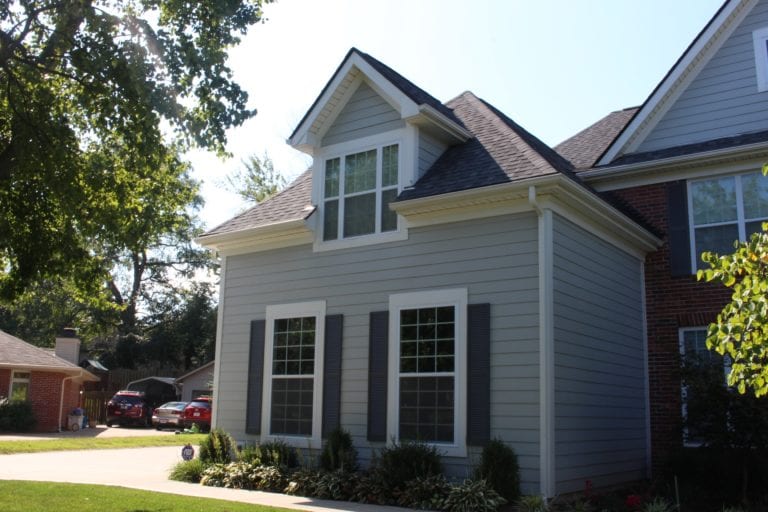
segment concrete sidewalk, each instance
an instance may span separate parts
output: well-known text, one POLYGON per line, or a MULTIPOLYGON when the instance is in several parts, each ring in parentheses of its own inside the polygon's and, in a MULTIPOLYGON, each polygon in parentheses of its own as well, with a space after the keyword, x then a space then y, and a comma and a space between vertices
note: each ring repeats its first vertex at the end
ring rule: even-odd
POLYGON ((384 511, 395 512, 407 509, 313 499, 266 492, 218 488, 167 480, 170 469, 182 460, 180 447, 165 447, 33 453, 23 454, 0 455, 0 480, 22 480, 96 484, 118 486, 180 495, 202 497, 318 512, 333 512, 340 511, 363 512, 384 511))

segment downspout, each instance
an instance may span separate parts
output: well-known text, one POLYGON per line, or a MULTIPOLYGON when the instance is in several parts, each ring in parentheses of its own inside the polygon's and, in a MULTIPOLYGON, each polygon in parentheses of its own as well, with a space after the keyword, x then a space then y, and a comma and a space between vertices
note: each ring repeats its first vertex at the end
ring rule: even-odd
POLYGON ((539 362, 540 396, 540 493, 547 498, 555 496, 555 421, 554 398, 554 305, 553 291, 554 287, 553 274, 554 267, 553 256, 553 218, 552 211, 541 206, 538 201, 536 187, 532 184, 528 190, 528 200, 538 219, 538 261, 539 283, 539 362))
POLYGON ((63 405, 64 397, 65 385, 66 381, 71 380, 75 378, 75 376, 69 376, 71 377, 66 377, 62 379, 62 384, 60 398, 60 403, 59 416, 58 414, 59 420, 59 425, 58 432, 62 432, 61 424, 62 424, 63 405))

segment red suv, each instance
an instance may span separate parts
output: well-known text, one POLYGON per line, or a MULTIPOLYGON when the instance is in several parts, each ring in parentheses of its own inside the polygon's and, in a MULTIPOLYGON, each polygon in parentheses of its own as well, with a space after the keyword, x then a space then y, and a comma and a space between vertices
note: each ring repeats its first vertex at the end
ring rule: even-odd
POLYGON ((107 404, 107 418, 106 425, 110 427, 115 424, 120 425, 134 425, 151 426, 151 421, 152 411, 151 407, 147 404, 144 392, 124 390, 116 393, 107 404))
POLYGON ((201 396, 192 400, 185 408, 183 414, 183 424, 185 428, 189 428, 196 424, 200 430, 205 431, 210 430, 211 420, 212 398, 209 396, 201 396))

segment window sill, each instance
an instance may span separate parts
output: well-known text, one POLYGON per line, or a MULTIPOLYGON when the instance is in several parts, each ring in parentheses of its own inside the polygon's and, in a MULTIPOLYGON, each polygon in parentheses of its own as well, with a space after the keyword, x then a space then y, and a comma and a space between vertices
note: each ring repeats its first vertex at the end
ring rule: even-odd
POLYGON ((403 241, 408 239, 408 233, 406 229, 399 229, 399 230, 382 233, 360 236, 337 240, 321 241, 315 241, 313 248, 314 252, 321 252, 359 247, 399 241, 403 241))

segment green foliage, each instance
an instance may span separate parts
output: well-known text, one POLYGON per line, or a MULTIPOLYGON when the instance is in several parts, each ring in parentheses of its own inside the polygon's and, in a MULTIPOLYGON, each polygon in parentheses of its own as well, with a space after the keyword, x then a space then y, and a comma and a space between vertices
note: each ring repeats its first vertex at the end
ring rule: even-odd
POLYGON ((280 440, 264 443, 259 445, 243 447, 238 456, 239 460, 251 463, 257 465, 272 466, 288 468, 294 468, 298 466, 298 455, 295 448, 280 440))
POLYGON ((142 259, 147 253, 129 242, 140 240, 142 231, 154 237, 162 223, 166 233, 176 233, 188 211, 189 180, 180 176, 187 171, 176 156, 192 145, 224 152, 227 128, 239 125, 256 113, 247 106, 247 94, 235 83, 227 62, 227 50, 237 44, 248 28, 262 21, 262 4, 271 0, 164 2, 146 0, 42 1, 11 0, 0 3, 0 269, 0 293, 12 298, 33 282, 65 275, 78 285, 82 297, 101 292, 117 237, 122 237, 121 254, 142 259), (182 207, 160 199, 177 197, 182 207))
POLYGON ((443 475, 432 475, 430 476, 417 478, 406 483, 405 488, 401 491, 397 497, 397 503, 399 506, 424 510, 439 510, 443 508, 444 501, 453 488, 443 475))
POLYGON ((221 429, 214 429, 208 434, 200 444, 199 457, 203 464, 226 464, 232 461, 235 453, 236 444, 231 436, 221 429))
POLYGON ((261 466, 242 461, 237 461, 224 464, 213 464, 205 468, 199 483, 208 486, 251 490, 274 491, 282 491, 286 486, 287 481, 281 469, 274 466, 261 466))
POLYGON ((493 512, 506 503, 508 502, 503 498, 493 489, 489 485, 485 480, 467 480, 461 484, 452 486, 445 499, 443 500, 441 509, 450 512, 493 512))
POLYGON ((10 400, 6 398, 0 398, 0 431, 7 432, 27 432, 32 430, 36 424, 36 420, 30 401, 10 400))
POLYGON ((330 433, 323 447, 320 457, 320 467, 324 470, 329 471, 342 470, 352 472, 357 469, 357 452, 353 445, 351 435, 341 428, 337 428, 330 433))
POLYGON ((674 508, 667 500, 661 497, 656 497, 645 504, 642 509, 642 512, 673 512, 674 508))
POLYGON ((372 478, 377 479, 381 482, 384 488, 389 490, 393 495, 405 488, 407 483, 412 480, 442 474, 442 464, 440 455, 434 446, 412 441, 406 441, 392 446, 383 448, 373 466, 371 473, 372 478))
POLYGON ((516 505, 518 512, 547 512, 549 509, 547 502, 542 496, 534 495, 526 495, 521 497, 517 500, 516 505))
POLYGON ((201 459, 197 458, 192 459, 192 460, 179 462, 173 467, 168 479, 172 480, 190 483, 199 483, 201 479, 205 467, 201 459))
POLYGON ((734 254, 724 255, 708 252, 702 253, 702 259, 711 268, 699 270, 697 276, 699 280, 719 282, 732 289, 732 299, 708 328, 707 347, 731 358, 731 371, 728 377, 728 384, 737 388, 743 395, 748 388, 758 397, 768 394, 768 223, 764 223, 762 232, 755 232, 747 242, 736 242, 734 254))
POLYGON ((493 439, 483 449, 480 464, 475 473, 475 480, 483 479, 509 503, 515 502, 520 495, 520 472, 517 457, 513 449, 502 441, 498 439, 493 439))
POLYGON ((246 201, 254 204, 258 204, 276 194, 285 187, 286 183, 285 179, 279 172, 275 171, 273 163, 266 152, 262 158, 252 154, 247 161, 242 161, 244 168, 227 177, 224 186, 230 191, 239 195, 246 201))

